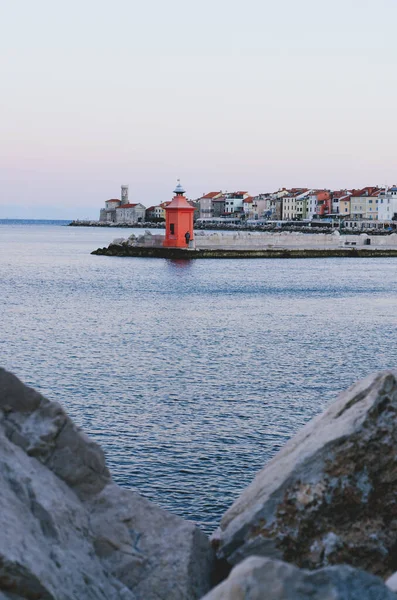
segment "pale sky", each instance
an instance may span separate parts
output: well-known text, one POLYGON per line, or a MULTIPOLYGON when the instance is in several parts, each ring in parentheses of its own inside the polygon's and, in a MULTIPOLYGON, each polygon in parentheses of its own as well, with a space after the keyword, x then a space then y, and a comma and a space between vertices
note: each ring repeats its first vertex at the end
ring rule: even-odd
POLYGON ((0 218, 97 218, 106 198, 119 197, 121 183, 130 184, 130 200, 148 206, 170 199, 178 177, 192 199, 207 191, 245 189, 253 194, 293 186, 340 188, 397 183, 396 137, 397 63, 397 0, 202 0, 192 3, 177 0, 0 0, 0 218))

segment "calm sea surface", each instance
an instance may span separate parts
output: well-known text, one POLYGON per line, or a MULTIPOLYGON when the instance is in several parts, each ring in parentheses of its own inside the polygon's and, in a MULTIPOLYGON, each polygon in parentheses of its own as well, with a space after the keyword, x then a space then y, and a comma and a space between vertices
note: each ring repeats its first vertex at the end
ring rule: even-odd
POLYGON ((292 434, 328 404, 338 392, 371 371, 397 366, 397 259, 211 260, 185 262, 154 259, 90 256, 90 252, 117 237, 126 237, 132 230, 65 227, 58 224, 15 224, 0 222, 0 364, 52 399, 61 402, 75 421, 102 444, 115 480, 124 486, 137 488, 148 498, 211 531, 226 508, 292 434))

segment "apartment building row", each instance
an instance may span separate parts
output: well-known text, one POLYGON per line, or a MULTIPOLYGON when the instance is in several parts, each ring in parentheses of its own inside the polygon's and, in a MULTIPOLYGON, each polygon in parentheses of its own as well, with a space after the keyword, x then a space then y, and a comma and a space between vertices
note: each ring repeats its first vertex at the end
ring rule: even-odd
MULTIPOLYGON (((207 193, 196 200, 189 200, 190 204, 196 208, 195 219, 207 220, 216 219, 265 220, 310 220, 329 217, 357 220, 371 220, 386 221, 397 220, 397 185, 389 188, 370 187, 348 190, 335 190, 300 188, 282 188, 275 192, 258 194, 253 196, 247 191, 226 192, 216 191, 207 193)), ((105 207, 100 212, 100 221, 119 223, 159 222, 165 220, 165 209, 169 202, 164 202, 147 208, 141 203, 130 203, 128 196, 128 186, 121 186, 121 199, 110 199, 105 202, 105 207)))
POLYGON ((211 192, 202 196, 198 201, 200 208, 199 215, 202 220, 218 217, 238 217, 246 219, 299 220, 309 220, 327 217, 346 218, 354 220, 377 220, 388 221, 397 219, 397 186, 389 188, 367 187, 360 189, 331 191, 323 189, 295 188, 288 189, 283 188, 273 193, 260 194, 256 196, 252 196, 247 192, 224 193, 220 192, 211 192))

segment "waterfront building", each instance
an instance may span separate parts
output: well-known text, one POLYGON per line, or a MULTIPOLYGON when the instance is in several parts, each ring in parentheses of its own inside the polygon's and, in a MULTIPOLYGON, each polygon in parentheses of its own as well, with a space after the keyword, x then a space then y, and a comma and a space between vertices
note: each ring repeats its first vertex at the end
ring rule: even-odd
POLYGON ((243 213, 245 218, 248 219, 258 219, 257 207, 256 202, 254 206, 254 201, 253 197, 249 196, 243 199, 243 213))
POLYGON ((140 203, 129 203, 129 190, 128 185, 121 185, 121 199, 110 199, 105 202, 105 208, 100 210, 100 222, 127 223, 137 223, 145 220, 145 214, 146 208, 140 203))
POLYGON ((340 207, 340 201, 343 199, 349 198, 351 193, 347 191, 349 190, 340 190, 338 191, 334 191, 331 193, 332 201, 332 213, 333 215, 337 215, 341 214, 340 207))
POLYGON ((157 218, 161 218, 165 220, 166 216, 166 208, 170 202, 162 202, 161 204, 155 207, 155 213, 157 218))
POLYGON ((378 198, 378 221, 386 221, 397 220, 397 186, 392 186, 391 188, 387 188, 384 190, 380 191, 378 198))
POLYGON ((339 207, 338 212, 340 217, 349 217, 350 215, 351 193, 347 192, 344 196, 340 197, 338 201, 339 207))
POLYGON ((165 208, 166 216, 166 223, 165 238, 163 244, 166 247, 180 247, 185 248, 194 240, 193 217, 195 209, 184 196, 185 191, 179 181, 174 191, 175 195, 165 208))
POLYGON ((310 190, 307 195, 306 198, 306 219, 311 220, 317 215, 317 191, 315 190, 310 190))
POLYGON ((100 222, 115 222, 116 216, 115 210, 122 202, 118 199, 110 199, 105 202, 105 208, 100 210, 100 222))
POLYGON ((152 206, 146 209, 145 217, 145 221, 147 222, 154 221, 155 219, 155 206, 152 206))
POLYGON ((292 188, 287 195, 282 196, 282 220, 296 220, 305 218, 306 212, 306 202, 302 201, 306 198, 308 192, 309 192, 308 188, 292 188))
POLYGON ((118 199, 110 199, 105 202, 106 211, 107 210, 115 210, 119 205, 120 207, 121 201, 118 199))
POLYGON ((317 216, 321 218, 325 217, 332 214, 332 202, 331 195, 330 191, 326 190, 317 190, 316 195, 317 193, 317 216))
POLYGON ((212 203, 213 211, 213 217, 215 218, 219 218, 224 215, 225 211, 225 198, 223 194, 221 197, 213 199, 212 203))
POLYGON ((353 190, 351 196, 350 215, 352 219, 377 220, 378 218, 378 207, 379 195, 382 190, 376 187, 366 187, 359 190, 353 190))
POLYGON ((257 195, 252 198, 252 209, 255 219, 269 219, 274 218, 275 209, 276 205, 276 198, 273 194, 269 193, 262 193, 257 195))
POLYGON ((350 215, 352 219, 365 219, 364 215, 366 214, 366 198, 363 194, 361 190, 353 190, 351 197, 350 215))
POLYGON ((243 212, 243 207, 244 199, 248 198, 249 196, 248 192, 244 191, 239 191, 231 193, 225 193, 225 214, 229 215, 233 215, 235 216, 239 215, 241 216, 243 212))
POLYGON ((160 204, 153 207, 153 211, 155 220, 158 221, 164 221, 166 216, 165 210, 169 202, 164 202, 160 204))
POLYGON ((296 218, 300 220, 306 220, 307 218, 307 209, 308 199, 306 194, 302 196, 301 196, 296 199, 296 218))
POLYGON ((122 204, 115 209, 116 217, 116 223, 137 223, 145 221, 145 216, 146 210, 145 206, 140 203, 129 203, 127 204, 122 204))
POLYGON ((271 217, 271 218, 275 220, 282 220, 283 208, 283 197, 278 197, 275 199, 274 212, 271 217))
POLYGON ((208 218, 213 217, 213 201, 218 198, 222 197, 222 192, 221 191, 217 192, 210 192, 204 195, 198 199, 199 205, 199 218, 208 218))

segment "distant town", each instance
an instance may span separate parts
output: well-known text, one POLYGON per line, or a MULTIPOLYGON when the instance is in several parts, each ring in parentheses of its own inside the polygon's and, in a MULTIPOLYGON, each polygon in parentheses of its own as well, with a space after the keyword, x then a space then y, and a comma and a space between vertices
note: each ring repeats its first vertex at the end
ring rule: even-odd
MULTIPOLYGON (((220 191, 211 191, 194 200, 187 200, 195 208, 194 219, 197 224, 247 224, 258 225, 274 222, 317 225, 333 222, 343 224, 349 228, 383 228, 387 225, 397 227, 397 186, 390 187, 366 187, 359 189, 334 190, 302 188, 282 188, 274 192, 264 193, 253 196, 247 191, 226 192, 220 191)), ((130 202, 128 186, 124 184, 121 188, 121 198, 107 200, 100 212, 99 223, 104 224, 116 224, 161 223, 165 221, 165 209, 169 202, 163 202, 147 208, 142 204, 130 202)))

